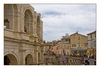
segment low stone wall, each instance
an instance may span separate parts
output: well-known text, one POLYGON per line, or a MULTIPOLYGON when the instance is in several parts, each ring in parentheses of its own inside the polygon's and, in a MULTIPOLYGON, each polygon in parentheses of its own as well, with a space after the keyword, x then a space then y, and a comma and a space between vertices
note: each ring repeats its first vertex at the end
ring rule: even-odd
POLYGON ((48 63, 49 65, 59 65, 58 62, 61 63, 61 61, 60 57, 57 56, 47 55, 45 56, 44 57, 44 63, 48 63), (53 64, 53 63, 54 63, 55 64, 53 64))
POLYGON ((50 63, 55 61, 55 56, 46 55, 48 56, 44 56, 44 63, 50 63))
POLYGON ((67 57, 67 65, 82 65, 82 63, 83 59, 80 57, 67 57))
POLYGON ((44 63, 48 63, 48 65, 78 65, 82 65, 83 60, 82 57, 66 57, 66 64, 63 64, 61 58, 56 58, 56 56, 54 56, 46 55, 44 58, 44 63), (54 64, 53 63, 54 61, 54 64))

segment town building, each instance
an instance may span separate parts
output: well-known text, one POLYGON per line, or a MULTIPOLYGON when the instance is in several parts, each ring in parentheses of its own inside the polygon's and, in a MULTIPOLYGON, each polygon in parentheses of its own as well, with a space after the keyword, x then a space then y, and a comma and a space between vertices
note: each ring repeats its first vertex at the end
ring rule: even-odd
POLYGON ((52 49, 51 51, 52 43, 53 42, 45 42, 44 47, 44 55, 47 55, 52 54, 52 49))
POLYGON ((96 31, 94 31, 92 32, 87 34, 88 36, 88 46, 87 55, 90 57, 96 58, 96 31))
POLYGON ((71 49, 70 44, 70 37, 67 33, 65 36, 62 36, 61 41, 58 43, 60 50, 59 49, 59 54, 64 55, 62 54, 69 55, 71 54, 71 50, 70 47, 71 49))
POLYGON ((59 48, 60 50, 59 45, 56 44, 58 43, 54 44, 51 48, 53 54, 59 55, 59 48))
POLYGON ((86 53, 88 46, 87 36, 80 34, 77 32, 75 33, 70 35, 71 49, 71 54, 77 56, 81 56, 86 55, 86 53))
POLYGON ((61 40, 57 40, 53 41, 53 46, 51 48, 52 52, 54 52, 54 54, 59 55, 65 55, 63 54, 68 55, 70 55, 71 51, 70 46, 70 37, 67 33, 65 36, 62 36, 61 40))
POLYGON ((33 7, 28 4, 4 4, 4 28, 5 26, 4 31, 4 65, 30 65, 42 63, 44 62, 44 57, 43 53, 44 49, 43 40, 43 23, 41 19, 41 14, 36 12, 33 7))

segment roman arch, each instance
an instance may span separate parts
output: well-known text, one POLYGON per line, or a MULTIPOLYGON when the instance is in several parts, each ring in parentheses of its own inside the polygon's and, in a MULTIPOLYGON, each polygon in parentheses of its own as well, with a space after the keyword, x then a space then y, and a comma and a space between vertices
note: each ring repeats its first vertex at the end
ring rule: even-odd
POLYGON ((28 34, 30 34, 30 30, 32 30, 31 23, 32 25, 33 20, 33 16, 30 10, 28 8, 26 11, 25 9, 24 16, 24 32, 28 34))
POLYGON ((4 32, 4 65, 26 65, 42 63, 45 62, 42 59, 44 59, 43 56, 44 56, 43 53, 43 46, 44 48, 43 42, 43 38, 42 34, 43 34, 42 30, 43 30, 42 26, 43 22, 42 22, 40 13, 36 13, 38 12, 34 11, 34 8, 28 4, 4 4, 4 27, 5 25, 4 32), (38 56, 40 60, 41 57, 41 59, 41 61, 38 61, 38 56))
POLYGON ((18 65, 19 61, 19 59, 16 53, 15 53, 11 51, 7 51, 4 55, 4 65, 18 65))
POLYGON ((28 54, 25 58, 25 63, 26 65, 30 65, 33 64, 33 58, 31 54, 28 54))

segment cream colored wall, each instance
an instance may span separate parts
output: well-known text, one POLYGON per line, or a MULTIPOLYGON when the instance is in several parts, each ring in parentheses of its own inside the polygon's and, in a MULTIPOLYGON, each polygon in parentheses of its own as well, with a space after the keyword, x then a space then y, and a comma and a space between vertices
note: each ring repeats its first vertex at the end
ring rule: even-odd
POLYGON ((88 43, 87 40, 87 36, 84 36, 79 34, 75 34, 70 36, 71 40, 71 48, 78 48, 78 43, 80 43, 80 47, 82 48, 86 48, 88 47, 84 45, 84 43, 88 43), (72 44, 76 44, 76 47, 72 47, 72 44), (80 40, 78 40, 78 35, 80 38, 80 40))
POLYGON ((88 41, 87 41, 87 36, 86 36, 77 33, 73 34, 70 37, 71 40, 70 40, 71 41, 71 54, 73 54, 74 53, 75 54, 75 52, 74 51, 76 51, 78 55, 78 53, 81 53, 82 56, 84 54, 86 55, 86 51, 88 47, 88 41), (76 47, 72 47, 73 44, 75 44, 76 45, 76 47), (85 46, 85 42, 87 45, 85 46), (77 38, 80 37, 80 39, 77 38), (80 44, 80 47, 79 44, 80 44), (80 49, 80 52, 79 52, 80 49), (72 49, 74 49, 72 50, 72 49), (74 51, 73 50, 74 50, 74 51))

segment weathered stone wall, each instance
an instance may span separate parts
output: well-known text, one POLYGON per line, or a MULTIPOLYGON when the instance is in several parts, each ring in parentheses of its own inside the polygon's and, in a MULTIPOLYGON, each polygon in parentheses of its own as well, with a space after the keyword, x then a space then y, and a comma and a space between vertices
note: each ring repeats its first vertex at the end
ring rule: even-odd
POLYGON ((82 58, 81 57, 77 58, 79 57, 67 57, 67 65, 82 65, 82 58))
POLYGON ((16 65, 14 64, 18 65, 33 64, 43 63, 43 57, 44 59, 43 50, 44 49, 43 42, 43 35, 42 37, 43 31, 42 32, 43 28, 42 26, 43 22, 42 22, 40 13, 36 13, 38 12, 34 11, 34 8, 28 4, 4 4, 4 26, 5 24, 6 28, 4 28, 4 58, 8 61, 10 62, 7 64, 16 65), (9 58, 9 60, 6 59, 9 58), (40 60, 37 59, 40 58, 40 60))
POLYGON ((80 57, 66 57, 66 62, 67 63, 63 64, 61 57, 60 58, 56 58, 56 56, 49 55, 45 55, 47 56, 44 56, 44 62, 50 64, 48 65, 82 65, 82 63, 83 59, 80 57), (54 61, 54 64, 53 63, 54 61))

